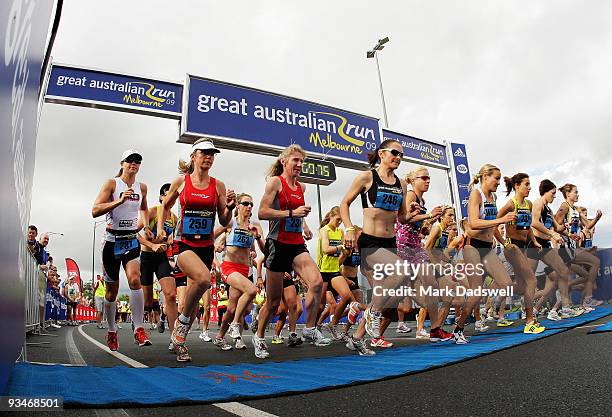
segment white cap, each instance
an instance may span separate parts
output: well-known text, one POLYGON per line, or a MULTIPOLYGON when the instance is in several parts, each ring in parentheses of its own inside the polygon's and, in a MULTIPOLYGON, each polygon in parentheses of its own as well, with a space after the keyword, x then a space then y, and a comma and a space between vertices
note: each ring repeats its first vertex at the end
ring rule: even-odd
POLYGON ((129 156, 134 155, 138 155, 142 160, 142 155, 137 151, 133 149, 129 149, 125 151, 124 151, 121 158, 121 161, 125 161, 129 156))
POLYGON ((220 153, 220 150, 215 147, 212 141, 208 140, 206 140, 193 145, 192 148, 191 152, 193 153, 197 150, 214 150, 216 154, 217 153, 220 153))

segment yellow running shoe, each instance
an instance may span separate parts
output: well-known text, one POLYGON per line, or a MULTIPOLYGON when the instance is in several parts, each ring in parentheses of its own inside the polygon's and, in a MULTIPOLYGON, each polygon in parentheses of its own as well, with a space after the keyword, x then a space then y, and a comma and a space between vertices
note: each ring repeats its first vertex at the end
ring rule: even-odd
POLYGON ((544 331, 545 327, 541 325, 537 322, 532 322, 534 323, 527 323, 524 328, 524 333, 527 334, 538 334, 544 331))
POLYGON ((497 322, 497 327, 507 327, 511 326, 514 322, 504 318, 505 319, 499 319, 497 322))

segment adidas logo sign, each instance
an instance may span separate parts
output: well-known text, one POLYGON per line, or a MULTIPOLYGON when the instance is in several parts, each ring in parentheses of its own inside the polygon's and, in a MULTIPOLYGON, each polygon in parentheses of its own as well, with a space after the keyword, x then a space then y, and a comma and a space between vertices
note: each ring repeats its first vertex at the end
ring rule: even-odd
POLYGON ((458 157, 462 157, 464 158, 466 157, 465 153, 460 149, 462 148, 456 148, 458 149, 454 152, 454 156, 458 157))

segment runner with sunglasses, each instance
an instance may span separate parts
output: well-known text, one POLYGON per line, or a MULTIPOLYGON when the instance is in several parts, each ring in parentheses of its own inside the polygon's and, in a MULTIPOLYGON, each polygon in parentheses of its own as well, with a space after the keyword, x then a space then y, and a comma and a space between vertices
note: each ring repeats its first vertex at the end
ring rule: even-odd
POLYGON ((158 239, 164 240, 166 233, 163 227, 163 220, 176 200, 179 199, 179 218, 175 232, 175 239, 178 243, 179 254, 177 258, 177 266, 188 276, 188 284, 184 299, 183 306, 175 323, 171 338, 176 348, 178 362, 192 361, 185 344, 188 332, 194 319, 199 300, 211 284, 211 272, 214 256, 214 246, 213 229, 216 215, 221 225, 225 226, 232 220, 232 211, 236 205, 236 194, 231 190, 226 190, 225 185, 222 181, 210 176, 209 172, 215 159, 215 155, 220 152, 209 139, 199 139, 192 145, 189 163, 179 160, 179 170, 184 174, 173 181, 164 200, 158 218, 157 231, 158 239))
POLYGON ((121 156, 121 167, 116 177, 105 181, 94 203, 91 214, 95 218, 105 214, 107 223, 102 254, 104 270, 104 278, 106 282, 104 309, 108 324, 107 344, 110 350, 114 351, 118 350, 118 343, 116 321, 116 300, 119 287, 119 270, 123 266, 130 289, 130 302, 134 326, 134 340, 140 346, 152 345, 143 326, 144 306, 144 297, 140 281, 140 270, 139 266, 140 244, 137 237, 139 219, 145 225, 144 230, 145 235, 149 240, 153 240, 153 235, 148 225, 147 186, 143 183, 137 182, 136 177, 142 161, 142 154, 129 148, 121 156))
POLYGON ((284 273, 294 271, 308 284, 308 292, 306 296, 306 324, 302 334, 304 340, 318 346, 327 346, 332 342, 315 327, 320 304, 322 288, 322 280, 320 272, 307 250, 304 239, 312 239, 312 234, 304 219, 311 212, 311 207, 305 205, 304 196, 306 186, 298 181, 306 154, 299 145, 291 145, 282 152, 269 170, 264 194, 259 207, 259 220, 269 220, 270 226, 265 246, 266 286, 267 299, 259 314, 258 330, 253 339, 255 347, 255 357, 266 359, 269 355, 264 337, 271 314, 278 309, 282 297, 284 273))
POLYGON ((225 253, 220 268, 222 281, 229 286, 229 302, 218 334, 213 343, 224 351, 232 348, 225 340, 225 335, 229 328, 229 336, 237 342, 240 348, 243 344, 237 341, 242 339, 242 335, 245 311, 252 302, 257 293, 257 288, 249 278, 250 262, 251 251, 256 241, 261 251, 264 249, 261 226, 249 222, 253 206, 253 200, 249 194, 242 193, 237 196, 238 203, 234 217, 221 236, 225 243, 225 253))
POLYGON ((375 340, 381 337, 381 319, 383 315, 390 316, 392 304, 401 301, 398 297, 390 298, 388 290, 397 288, 408 279, 398 274, 392 274, 374 282, 375 267, 384 264, 394 264, 401 259, 393 252, 397 249, 395 234, 395 223, 398 218, 401 223, 408 223, 419 211, 418 204, 408 204, 406 198, 406 183, 395 175, 403 156, 403 149, 398 141, 387 139, 372 153, 368 155, 370 170, 358 174, 340 204, 340 212, 346 230, 344 238, 345 246, 351 249, 357 244, 361 251, 361 271, 366 276, 374 290, 372 303, 365 311, 360 325, 347 342, 347 348, 358 351, 360 355, 373 355, 373 351, 367 348, 363 339, 366 332, 375 340), (350 205, 359 195, 361 199, 364 219, 363 230, 356 243, 355 230, 350 214, 350 205))

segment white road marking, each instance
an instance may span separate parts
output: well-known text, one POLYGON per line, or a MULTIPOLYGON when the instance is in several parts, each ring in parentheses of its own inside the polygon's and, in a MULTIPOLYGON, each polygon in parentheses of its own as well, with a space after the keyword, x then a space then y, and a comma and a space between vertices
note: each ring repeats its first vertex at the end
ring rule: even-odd
MULTIPOLYGON (((216 407, 233 414, 240 416, 269 417, 276 417, 275 415, 253 408, 238 402, 228 402, 226 403, 216 403, 210 404, 216 407)), ((83 324, 78 327, 79 332, 89 341, 102 350, 110 354, 129 365, 136 368, 147 368, 149 367, 127 356, 115 351, 111 351, 109 348, 88 335, 82 330, 83 324)), ((96 415, 100 417, 121 416, 125 417, 130 415, 123 409, 96 409, 96 415)), ((72 334, 70 331, 69 338, 71 339, 77 354, 85 365, 85 362, 79 352, 72 338, 72 334)))

